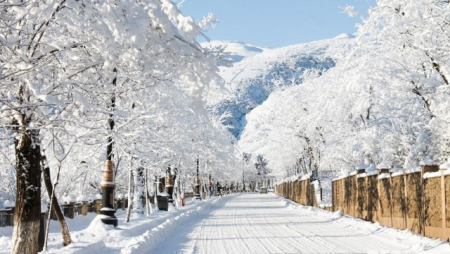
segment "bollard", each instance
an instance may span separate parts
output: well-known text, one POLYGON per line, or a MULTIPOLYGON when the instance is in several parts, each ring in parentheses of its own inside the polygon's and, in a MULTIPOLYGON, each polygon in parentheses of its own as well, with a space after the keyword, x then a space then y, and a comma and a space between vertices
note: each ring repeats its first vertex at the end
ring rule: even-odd
POLYGON ((161 211, 168 211, 169 201, 169 197, 167 196, 157 195, 158 209, 161 211))

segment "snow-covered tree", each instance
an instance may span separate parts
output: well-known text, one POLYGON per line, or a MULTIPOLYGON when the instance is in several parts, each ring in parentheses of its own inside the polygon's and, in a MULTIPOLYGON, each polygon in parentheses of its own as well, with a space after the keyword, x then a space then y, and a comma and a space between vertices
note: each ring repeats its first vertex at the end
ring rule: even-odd
POLYGON ((360 27, 357 43, 335 66, 320 77, 308 81, 297 87, 292 87, 270 95, 268 100, 254 110, 246 117, 247 125, 241 136, 239 144, 244 151, 261 154, 268 159, 269 165, 278 176, 313 172, 314 168, 320 171, 347 171, 362 162, 409 168, 415 167, 421 163, 436 164, 444 162, 448 156, 449 133, 445 130, 449 128, 448 95, 448 49, 447 36, 449 27, 448 19, 450 7, 448 2, 430 0, 410 1, 386 1, 380 0, 375 8, 371 9, 369 16, 360 27))
MULTIPOLYGON (((131 158, 137 156, 145 162, 147 157, 142 154, 156 151, 145 150, 150 142, 156 148, 162 144, 169 144, 167 150, 180 145, 179 139, 172 143, 166 137, 184 127, 190 130, 196 125, 189 124, 180 126, 187 119, 193 119, 203 111, 202 96, 216 70, 212 60, 205 55, 196 40, 196 36, 202 29, 189 17, 182 15, 174 4, 167 0, 127 1, 104 0, 91 2, 71 0, 53 1, 19 1, 12 0, 0 2, 1 28, 0 37, 2 70, 0 74, 1 118, 5 149, 14 141, 17 190, 13 252, 37 253, 37 238, 40 210, 40 170, 41 154, 46 153, 51 171, 60 168, 64 173, 62 188, 75 189, 80 180, 85 187, 98 185, 101 164, 105 157, 106 145, 113 143, 114 162, 116 166, 129 164, 131 158), (189 105, 165 104, 165 100, 168 96, 172 100, 188 98, 189 105), (164 133, 165 126, 176 125, 170 132, 164 133), (160 114, 159 109, 164 106, 172 109, 160 114), (83 170, 76 171, 74 166, 83 170)), ((125 175, 116 168, 116 176, 125 175)), ((15 161, 8 154, 6 160, 15 161)))

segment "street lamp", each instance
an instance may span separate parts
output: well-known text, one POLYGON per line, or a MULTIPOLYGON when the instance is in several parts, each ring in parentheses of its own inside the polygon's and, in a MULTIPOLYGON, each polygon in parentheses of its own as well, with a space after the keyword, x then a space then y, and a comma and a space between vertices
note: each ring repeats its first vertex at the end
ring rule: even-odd
POLYGON ((200 200, 201 200, 200 191, 200 184, 201 186, 200 182, 199 169, 199 160, 197 157, 196 163, 197 161, 196 175, 194 179, 195 185, 195 199, 200 200))
MULTIPOLYGON (((101 183, 102 195, 102 207, 99 212, 104 216, 100 219, 104 224, 113 225, 115 228, 118 224, 117 216, 115 218, 114 197, 114 191, 115 185, 114 181, 113 168, 112 156, 113 144, 112 133, 108 136, 107 155, 107 159, 105 163, 105 167, 103 171, 103 179, 101 183)), ((111 131, 113 130, 115 122, 114 123, 113 113, 110 113, 108 119, 108 124, 111 131)), ((110 100, 110 108, 113 112, 115 108, 115 94, 113 93, 110 100)), ((115 75, 112 83, 115 87, 117 80, 117 71, 115 68, 113 71, 115 75)))

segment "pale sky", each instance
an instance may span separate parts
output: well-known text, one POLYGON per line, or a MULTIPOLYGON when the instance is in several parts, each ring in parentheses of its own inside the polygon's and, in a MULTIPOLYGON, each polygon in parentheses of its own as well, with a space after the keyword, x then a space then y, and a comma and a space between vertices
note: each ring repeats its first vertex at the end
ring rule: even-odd
POLYGON ((369 7, 376 6, 376 0, 185 0, 180 8, 184 15, 192 16, 196 20, 200 20, 211 11, 220 22, 215 29, 209 29, 206 33, 211 40, 220 40, 239 41, 259 46, 272 47, 278 47, 324 39, 332 38, 343 33, 352 34, 356 32, 355 24, 362 22, 357 18, 351 18, 343 12, 342 7, 349 5, 354 6, 362 15, 367 16, 369 7))

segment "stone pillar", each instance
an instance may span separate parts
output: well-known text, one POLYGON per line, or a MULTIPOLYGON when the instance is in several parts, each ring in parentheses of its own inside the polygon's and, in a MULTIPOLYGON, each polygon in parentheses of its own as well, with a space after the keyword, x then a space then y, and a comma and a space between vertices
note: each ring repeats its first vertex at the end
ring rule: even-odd
POLYGON ((81 206, 81 214, 84 216, 86 216, 88 211, 88 202, 86 201, 82 201, 81 206))
POLYGON ((103 179, 101 183, 102 195, 102 207, 99 213, 105 216, 101 220, 104 224, 113 225, 115 228, 118 224, 118 221, 114 214, 115 214, 114 203, 114 191, 115 185, 113 175, 113 164, 111 160, 107 160, 105 164, 103 179))

